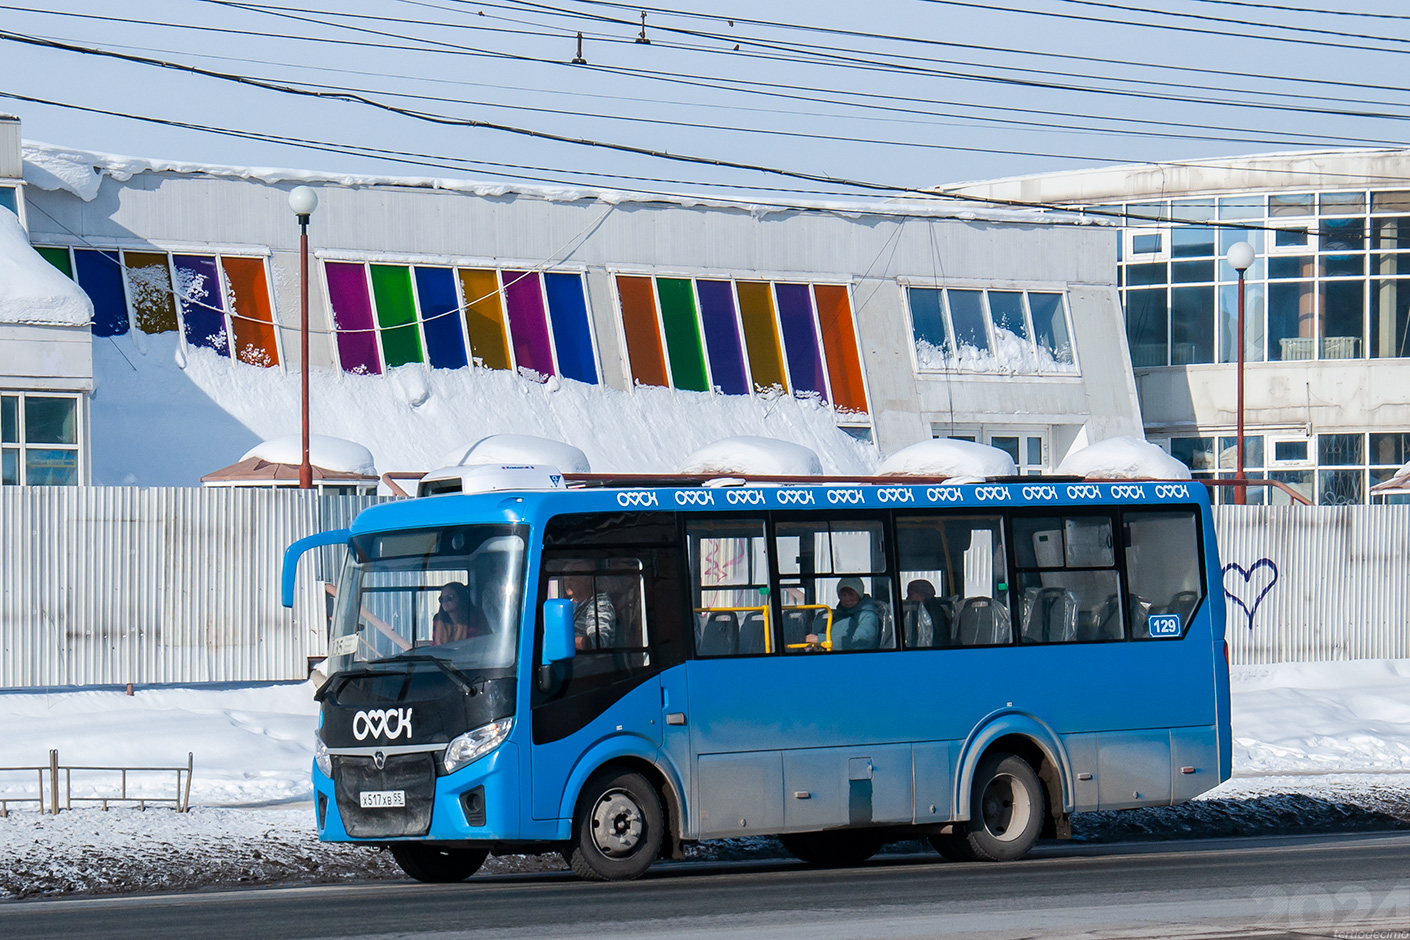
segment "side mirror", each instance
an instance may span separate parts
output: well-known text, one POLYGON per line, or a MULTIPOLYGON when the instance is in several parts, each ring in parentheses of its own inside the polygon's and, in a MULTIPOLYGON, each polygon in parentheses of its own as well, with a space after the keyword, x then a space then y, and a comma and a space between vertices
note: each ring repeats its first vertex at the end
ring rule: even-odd
POLYGON ((544 630, 542 664, 546 665, 573 659, 576 653, 573 602, 567 599, 554 599, 545 601, 543 611, 544 630))

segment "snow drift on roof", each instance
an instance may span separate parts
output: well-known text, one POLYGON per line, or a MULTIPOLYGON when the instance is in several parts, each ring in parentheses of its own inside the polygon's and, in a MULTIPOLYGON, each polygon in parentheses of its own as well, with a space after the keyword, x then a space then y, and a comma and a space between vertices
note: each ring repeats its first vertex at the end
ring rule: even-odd
MULTIPOLYGON (((377 476, 372 454, 366 447, 351 441, 326 435, 310 434, 310 464, 332 471, 370 476, 377 476)), ((254 457, 272 463, 299 466, 302 461, 302 444, 300 435, 289 435, 265 441, 252 448, 242 456, 241 461, 254 457)))
POLYGON ((1155 445, 1129 436, 1118 436, 1096 443, 1070 454, 1061 462, 1056 471, 1059 475, 1075 475, 1090 479, 1191 479, 1190 469, 1155 445))
POLYGON ((79 287, 36 253, 30 245, 26 234, 15 215, 0 209, 0 323, 51 326, 83 326, 91 322, 93 311, 91 301, 79 287))
POLYGON ((752 436, 735 436, 713 442, 693 452, 680 465, 679 472, 686 474, 722 474, 801 476, 821 475, 822 467, 818 455, 811 449, 802 445, 771 438, 752 436))
POLYGON ((445 456, 438 466, 444 467, 503 464, 547 465, 552 466, 565 473, 591 473, 590 463, 582 450, 566 443, 530 435, 499 434, 486 437, 467 447, 460 447, 445 456))
POLYGON ((976 482, 987 478, 1016 475, 1017 469, 1011 457, 1003 451, 990 446, 968 441, 949 439, 935 439, 920 442, 902 449, 885 460, 878 469, 878 475, 908 475, 948 477, 954 482, 976 482))

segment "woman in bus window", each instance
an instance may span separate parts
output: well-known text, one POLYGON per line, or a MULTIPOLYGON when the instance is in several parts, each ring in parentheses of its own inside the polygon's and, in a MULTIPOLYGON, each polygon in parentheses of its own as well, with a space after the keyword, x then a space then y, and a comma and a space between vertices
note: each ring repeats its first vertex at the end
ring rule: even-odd
POLYGON ((483 635, 489 633, 488 624, 482 612, 472 604, 468 588, 462 582, 449 582, 441 588, 439 599, 441 607, 433 621, 434 628, 433 637, 436 644, 453 642, 483 635), (444 618, 445 625, 436 624, 436 618, 444 618))

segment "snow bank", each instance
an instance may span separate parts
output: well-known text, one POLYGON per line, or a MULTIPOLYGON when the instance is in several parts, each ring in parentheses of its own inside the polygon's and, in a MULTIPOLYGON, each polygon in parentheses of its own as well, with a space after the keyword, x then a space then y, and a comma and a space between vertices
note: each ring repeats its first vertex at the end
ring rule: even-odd
POLYGON ((679 472, 686 474, 813 476, 823 474, 822 464, 817 453, 808 447, 776 439, 752 436, 735 436, 713 442, 692 452, 678 467, 679 472))
POLYGON ((46 261, 30 246, 27 235, 15 214, 0 210, 0 323, 27 325, 85 326, 92 320, 93 310, 91 302, 80 288, 46 261))
POLYGON ((1093 444, 1067 455, 1055 471, 1060 475, 1073 475, 1093 479, 1191 479, 1190 469, 1155 445, 1129 436, 1118 436, 1093 444))
POLYGON ((1003 451, 993 447, 973 442, 949 439, 934 439, 913 444, 885 459, 878 468, 878 475, 910 475, 948 477, 954 482, 976 482, 992 477, 1017 475, 1017 468, 1011 457, 1003 451))
MULTIPOLYGON (((529 435, 562 442, 580 450, 598 472, 674 472, 682 458, 710 442, 741 434, 778 438, 819 453, 824 472, 844 475, 869 474, 876 460, 874 450, 835 427, 835 412, 825 403, 791 397, 725 396, 646 387, 627 391, 552 378, 540 385, 511 373, 482 369, 432 370, 409 364, 382 376, 363 376, 311 370, 311 428, 320 434, 358 441, 371 452, 375 466, 383 471, 425 471, 443 466, 449 446, 498 434, 529 435)), ((134 331, 126 336, 93 339, 94 371, 97 388, 92 400, 93 477, 95 485, 194 485, 203 474, 235 462, 238 456, 263 441, 298 432, 300 376, 229 360, 194 346, 181 355, 175 333, 151 336, 134 331)))
POLYGON ((435 468, 495 464, 549 465, 565 473, 591 473, 591 464, 581 449, 561 442, 527 435, 499 434, 486 437, 467 447, 459 447, 442 458, 435 468))
MULTIPOLYGON (((340 438, 310 433, 309 443, 310 465, 336 472, 373 476, 377 475, 371 452, 360 444, 340 438)), ((240 459, 259 458, 270 463, 298 465, 302 462, 302 435, 288 435, 263 442, 246 452, 240 459)))

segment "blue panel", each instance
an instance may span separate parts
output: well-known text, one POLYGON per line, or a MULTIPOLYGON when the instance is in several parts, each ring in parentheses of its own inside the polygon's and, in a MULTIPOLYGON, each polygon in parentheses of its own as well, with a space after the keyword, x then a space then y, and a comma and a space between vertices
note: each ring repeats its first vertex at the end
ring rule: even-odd
POLYGON ((434 368, 453 369, 466 367, 468 363, 453 269, 434 267, 417 267, 413 269, 429 364, 434 368))
POLYGON ((562 376, 589 384, 597 384, 598 380, 581 276, 577 274, 546 273, 544 277, 559 371, 562 376))
POLYGON ((124 335, 129 331, 129 320, 118 252, 78 249, 74 251, 77 281, 93 303, 94 315, 91 327, 93 335, 100 336, 124 335))
POLYGON ((728 281, 697 280, 696 284, 713 384, 726 394, 745 394, 749 391, 734 301, 734 285, 728 281))
POLYGON ((777 283, 776 288, 780 327, 783 336, 791 383, 795 392, 806 391, 817 393, 825 402, 828 398, 819 348, 810 287, 806 284, 777 283))
POLYGON ((173 260, 175 271, 175 284, 184 325, 185 338, 190 345, 210 348, 222 356, 230 357, 229 342, 220 275, 214 257, 201 255, 174 255, 173 260))

